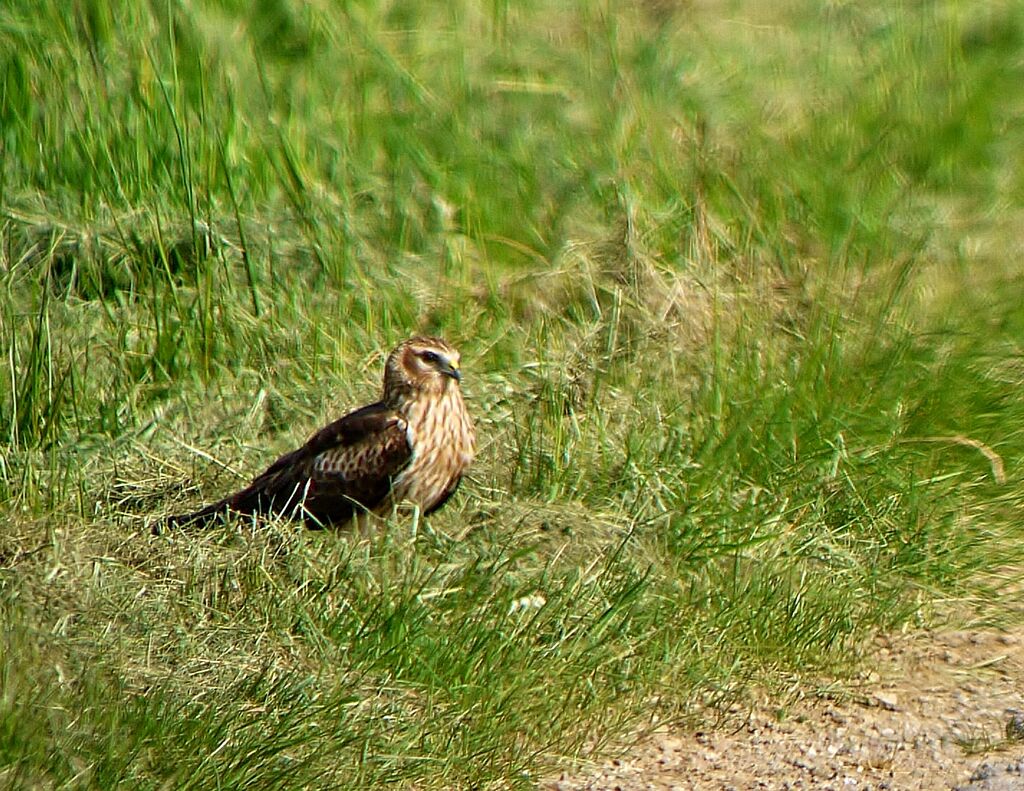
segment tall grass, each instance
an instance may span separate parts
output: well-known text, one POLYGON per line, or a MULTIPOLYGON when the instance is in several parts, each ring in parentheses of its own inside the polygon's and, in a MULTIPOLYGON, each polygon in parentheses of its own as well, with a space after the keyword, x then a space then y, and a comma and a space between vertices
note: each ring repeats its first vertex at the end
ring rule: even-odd
POLYGON ((657 720, 714 716, 756 684, 774 690, 853 673, 866 639, 878 631, 932 622, 951 598, 1000 616, 987 594, 1019 557, 1021 379, 1015 223, 1019 220, 1021 9, 1012 2, 969 13, 953 4, 630 5, 365 3, 361 4, 10 2, 0 10, 0 345, 4 361, 0 387, 0 614, 0 778, 11 787, 526 787, 554 764, 611 747, 657 720), (464 349, 467 391, 483 445, 465 493, 416 532, 400 520, 367 541, 277 523, 152 538, 152 519, 227 491, 330 417, 375 396, 386 349, 414 331, 442 333, 464 349))

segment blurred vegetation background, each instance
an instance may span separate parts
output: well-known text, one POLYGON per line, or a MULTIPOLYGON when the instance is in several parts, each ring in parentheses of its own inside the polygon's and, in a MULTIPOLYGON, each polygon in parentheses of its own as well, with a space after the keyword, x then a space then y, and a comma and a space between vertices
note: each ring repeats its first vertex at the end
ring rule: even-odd
POLYGON ((783 699, 852 676, 872 634, 959 619, 1005 623, 1004 584, 1019 578, 1024 300, 1020 299, 1024 132, 1024 4, 934 2, 489 2, 234 0, 8 0, 0 10, 0 514, 0 781, 13 788, 529 787, 553 767, 614 748, 656 722, 711 720, 759 690, 783 699), (442 334, 463 349, 466 391, 483 441, 479 460, 461 496, 416 534, 399 521, 369 541, 275 523, 151 537, 154 519, 229 490, 326 421, 375 396, 387 349, 415 331, 442 334))

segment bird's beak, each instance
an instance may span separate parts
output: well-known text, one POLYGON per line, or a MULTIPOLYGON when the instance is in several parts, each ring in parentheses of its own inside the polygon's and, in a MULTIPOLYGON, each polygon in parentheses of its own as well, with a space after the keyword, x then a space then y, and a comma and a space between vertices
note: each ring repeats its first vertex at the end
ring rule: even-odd
POLYGON ((458 368, 455 367, 449 363, 444 366, 441 370, 441 373, 454 379, 458 382, 461 382, 461 373, 458 368))

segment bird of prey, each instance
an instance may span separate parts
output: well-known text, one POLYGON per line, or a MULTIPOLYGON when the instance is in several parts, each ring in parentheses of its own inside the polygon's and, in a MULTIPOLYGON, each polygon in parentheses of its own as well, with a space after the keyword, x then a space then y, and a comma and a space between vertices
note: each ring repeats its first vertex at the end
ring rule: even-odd
POLYGON ((381 400, 351 412, 318 431, 300 448, 284 455, 240 491, 192 513, 168 517, 167 526, 206 525, 226 513, 276 515, 303 520, 309 528, 339 526, 370 513, 381 515, 404 502, 417 506, 425 516, 441 507, 453 495, 475 454, 475 430, 460 391, 459 351, 437 337, 414 337, 398 345, 387 358, 381 400))

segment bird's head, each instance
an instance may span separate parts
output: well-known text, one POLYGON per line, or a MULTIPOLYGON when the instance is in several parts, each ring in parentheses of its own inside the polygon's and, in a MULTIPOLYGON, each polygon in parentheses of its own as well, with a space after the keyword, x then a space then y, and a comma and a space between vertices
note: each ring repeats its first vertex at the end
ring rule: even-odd
POLYGON ((386 364, 384 382, 384 398, 411 391, 441 393, 451 386, 456 387, 461 380, 459 352, 442 339, 433 337, 414 337, 397 346, 390 354, 386 364))

